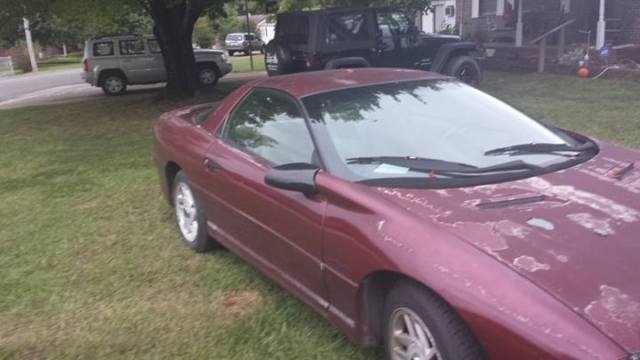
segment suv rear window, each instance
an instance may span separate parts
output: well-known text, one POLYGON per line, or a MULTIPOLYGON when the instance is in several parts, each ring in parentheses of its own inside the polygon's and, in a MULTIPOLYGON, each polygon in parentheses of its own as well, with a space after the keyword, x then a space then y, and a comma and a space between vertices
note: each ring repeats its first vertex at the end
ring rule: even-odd
POLYGON ((309 20, 307 16, 297 14, 292 16, 279 16, 277 23, 276 33, 275 37, 283 42, 291 44, 306 44, 309 36, 309 20))
POLYGON ((236 41, 240 41, 244 40, 244 35, 240 34, 229 34, 226 36, 226 40, 236 41))
POLYGON ((93 56, 110 56, 114 54, 114 51, 113 42, 109 41, 104 41, 106 42, 98 42, 94 43, 93 48, 93 56))

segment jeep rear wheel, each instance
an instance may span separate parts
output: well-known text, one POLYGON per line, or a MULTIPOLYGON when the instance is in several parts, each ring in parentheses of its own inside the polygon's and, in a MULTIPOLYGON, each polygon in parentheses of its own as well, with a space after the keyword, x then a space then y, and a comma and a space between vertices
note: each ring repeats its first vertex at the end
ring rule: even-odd
POLYGON ((450 60, 446 70, 446 74, 457 78, 464 83, 474 86, 479 85, 482 79, 482 71, 477 61, 473 58, 469 56, 457 56, 450 60))

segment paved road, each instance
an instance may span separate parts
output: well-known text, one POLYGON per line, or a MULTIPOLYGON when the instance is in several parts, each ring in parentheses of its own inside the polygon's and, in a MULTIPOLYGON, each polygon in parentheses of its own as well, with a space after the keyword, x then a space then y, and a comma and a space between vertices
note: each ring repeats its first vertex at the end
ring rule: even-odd
MULTIPOLYGON (((50 89, 62 86, 84 84, 80 76, 82 70, 78 69, 65 70, 52 72, 46 72, 32 73, 10 77, 0 78, 0 103, 36 92, 50 89)), ((87 83, 87 88, 90 86, 87 83)))
MULTIPOLYGON (((0 79, 0 109, 12 108, 35 105, 41 105, 82 101, 105 96, 100 88, 94 87, 80 80, 80 70, 67 70, 48 73, 29 74, 10 78, 0 79)), ((231 73, 221 79, 221 83, 244 82, 265 76, 266 72, 248 72, 246 73, 231 73)), ((140 85, 128 87, 127 95, 133 95, 137 93, 145 93, 151 90, 161 89, 165 84, 154 84, 150 85, 140 85)))

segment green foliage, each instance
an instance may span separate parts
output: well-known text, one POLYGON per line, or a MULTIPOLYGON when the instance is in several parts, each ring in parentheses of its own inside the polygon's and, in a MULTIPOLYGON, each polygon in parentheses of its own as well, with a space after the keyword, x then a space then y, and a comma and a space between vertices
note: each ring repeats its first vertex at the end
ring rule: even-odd
POLYGON ((208 17, 204 16, 198 19, 194 27, 193 36, 192 34, 193 42, 202 48, 210 48, 213 46, 215 38, 214 37, 213 28, 210 21, 208 17))
MULTIPOLYGON (((226 3, 223 7, 223 11, 220 13, 209 14, 209 18, 211 22, 218 43, 222 44, 227 34, 240 32, 243 33, 247 32, 247 25, 244 10, 244 6, 240 6, 238 0, 234 3, 226 3)), ((255 21, 249 21, 250 32, 256 33, 256 36, 261 37, 255 21)), ((259 11, 255 5, 253 6, 249 2, 249 7, 250 11, 254 8, 259 11)))
POLYGON ((19 0, 9 4, 0 6, 0 38, 4 41, 0 45, 9 47, 15 45, 18 40, 23 38, 22 16, 29 18, 33 39, 42 45, 51 45, 58 46, 63 43, 72 44, 80 43, 87 38, 102 34, 137 33, 150 33, 152 28, 152 21, 138 2, 127 0, 113 0, 109 1, 91 0, 19 0))

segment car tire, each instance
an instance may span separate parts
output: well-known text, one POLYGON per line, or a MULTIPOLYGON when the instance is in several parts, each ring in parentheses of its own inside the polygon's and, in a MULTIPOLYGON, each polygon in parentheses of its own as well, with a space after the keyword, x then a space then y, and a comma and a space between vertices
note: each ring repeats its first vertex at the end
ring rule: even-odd
POLYGON ((266 45, 264 58, 265 66, 268 76, 275 76, 288 73, 291 65, 291 52, 286 45, 283 44, 276 40, 272 40, 266 45))
POLYGON ((436 352, 439 359, 475 360, 484 358, 481 347, 470 329, 448 304, 434 293, 420 285, 409 281, 401 281, 395 285, 385 301, 384 316, 384 342, 387 359, 394 360, 411 358, 430 359, 427 352, 436 352))
POLYGON ((234 56, 235 55, 235 51, 233 51, 229 50, 228 52, 229 56, 234 56))
POLYGON ((219 247, 218 243, 208 235, 206 228, 207 224, 201 203, 197 197, 193 192, 188 179, 186 175, 183 171, 179 171, 174 178, 172 193, 177 226, 184 243, 196 252, 205 252, 213 249, 219 247))
POLYGON ((115 96, 124 94, 126 90, 127 86, 126 81, 122 75, 116 74, 108 74, 102 81, 102 89, 104 93, 110 96, 115 96))
POLYGON ((197 73, 199 85, 203 87, 208 87, 215 86, 218 81, 218 73, 216 69, 215 69, 213 65, 199 65, 198 68, 198 73, 197 73))
POLYGON ((479 85, 482 80, 482 71, 477 61, 470 56, 458 56, 451 59, 450 60, 447 66, 446 74, 457 78, 461 81, 469 85, 475 86, 479 85))
POLYGON ((264 45, 260 47, 260 54, 264 54, 265 52, 265 47, 264 45))

